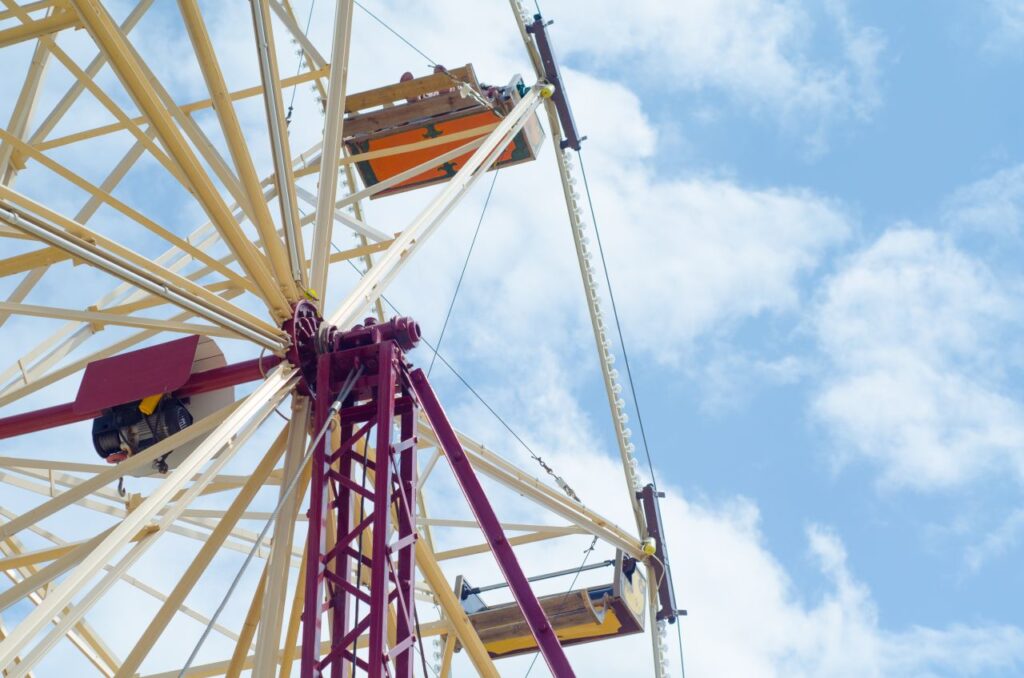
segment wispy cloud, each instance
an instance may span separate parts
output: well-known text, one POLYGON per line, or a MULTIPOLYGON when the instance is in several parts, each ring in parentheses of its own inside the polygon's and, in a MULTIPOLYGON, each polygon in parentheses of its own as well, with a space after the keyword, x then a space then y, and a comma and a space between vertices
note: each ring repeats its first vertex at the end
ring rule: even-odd
POLYGON ((978 542, 967 548, 965 556, 965 563, 971 572, 978 572, 986 562, 1004 554, 1018 543, 1024 530, 1024 509, 1018 508, 1010 513, 995 529, 987 534, 978 542))
POLYGON ((924 489, 952 486, 997 469, 1008 469, 1019 476, 1024 468, 1024 408, 1002 385, 1004 365, 1003 342, 1019 324, 1019 307, 998 279, 981 263, 957 248, 947 239, 928 230, 905 228, 887 232, 866 250, 853 255, 826 286, 814 321, 821 346, 834 367, 814 404, 815 415, 833 432, 841 447, 843 460, 861 456, 879 465, 886 483, 924 489))
POLYGON ((1019 235, 1024 224, 1024 164, 1003 169, 991 176, 961 188, 954 192, 943 206, 944 220, 952 227, 963 230, 973 230, 995 235, 1019 235))
POLYGON ((988 5, 996 24, 996 28, 989 37, 986 46, 989 50, 1019 55, 1018 47, 1024 42, 1024 3, 1019 0, 988 0, 988 5))
POLYGON ((879 29, 858 25, 850 16, 845 0, 827 1, 823 20, 817 21, 798 3, 769 0, 698 0, 684 3, 642 1, 632 4, 628 13, 601 1, 594 10, 575 17, 586 29, 566 36, 565 45, 573 52, 626 70, 642 82, 646 73, 657 74, 657 88, 667 91, 711 89, 791 123, 799 121, 798 128, 816 143, 823 143, 822 135, 830 120, 847 117, 868 118, 881 103, 879 62, 886 43, 879 29), (614 13, 616 21, 606 20, 614 13), (823 51, 815 45, 828 45, 823 51))

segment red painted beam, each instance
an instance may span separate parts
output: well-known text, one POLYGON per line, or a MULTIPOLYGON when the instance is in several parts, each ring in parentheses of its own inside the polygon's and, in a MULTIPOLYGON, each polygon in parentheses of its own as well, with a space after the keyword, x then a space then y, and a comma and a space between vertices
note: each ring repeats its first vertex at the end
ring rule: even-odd
MULTIPOLYGON (((272 355, 194 374, 189 379, 175 394, 179 397, 194 395, 261 379, 270 370, 283 360, 272 355)), ((0 419, 0 439, 7 438, 96 418, 101 415, 101 411, 84 412, 75 412, 73 402, 21 414, 0 419)))

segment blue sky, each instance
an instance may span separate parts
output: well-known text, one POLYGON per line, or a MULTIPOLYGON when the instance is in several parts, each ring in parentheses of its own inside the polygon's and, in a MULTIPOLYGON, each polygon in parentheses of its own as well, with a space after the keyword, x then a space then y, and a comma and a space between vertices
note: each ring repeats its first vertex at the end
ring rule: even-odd
MULTIPOLYGON (((923 7, 900 3, 725 3, 729 6, 803 14, 812 29, 794 42, 793 58, 807 69, 839 69, 855 84, 848 99, 827 109, 777 106, 772 83, 715 83, 720 74, 683 73, 702 83, 674 86, 672 73, 641 64, 673 59, 656 51, 599 69, 600 75, 634 86, 640 65, 638 95, 659 137, 668 139, 650 159, 662 177, 723 177, 751 190, 807 190, 831 203, 850 225, 847 237, 821 253, 797 283, 798 303, 782 312, 752 314, 693 342, 692 354, 681 370, 667 370, 656 362, 642 362, 637 377, 657 464, 691 498, 723 499, 740 493, 759 506, 764 545, 788 571, 800 598, 813 601, 823 588, 821 571, 807 559, 806 525, 828 524, 846 546, 850 571, 872 591, 882 628, 1023 623, 1018 601, 1024 584, 1020 571, 1020 444, 1019 431, 1020 364, 1014 336, 1020 321, 1018 256, 1024 139, 1019 126, 1024 100, 1015 86, 1021 67, 1020 3, 936 2, 923 7), (865 368, 857 352, 914 350, 922 334, 936 334, 938 343, 961 322, 975 326, 956 348, 940 348, 927 369, 964 377, 955 387, 975 395, 933 399, 914 390, 886 393, 902 399, 923 395, 938 430, 919 432, 936 440, 900 441, 914 422, 876 412, 815 414, 827 394, 837 397, 836 408, 872 408, 862 400, 884 393, 844 390, 865 368), (858 64, 846 56, 837 13, 841 7, 852 36, 876 47, 869 62, 858 64), (780 383, 756 374, 750 362, 778 360, 781 355, 793 358, 797 374, 780 383), (880 287, 846 302, 837 284, 853 274, 877 277, 849 285, 876 284, 880 287), (932 479, 925 477, 947 457, 989 458, 932 479), (853 321, 847 314, 875 318, 892 326, 867 326, 849 335, 826 324, 853 321), (910 241, 867 271, 850 270, 902 236, 910 241), (962 406, 1008 407, 1008 419, 996 421, 983 413, 957 420, 962 406), (719 397, 709 364, 720 363, 738 385, 719 397), (972 223, 961 212, 1001 204, 972 223), (919 462, 893 472, 903 455, 921 455, 919 462), (916 274, 953 277, 948 281, 905 281, 916 274), (977 291, 983 296, 958 302, 956 296, 977 291), (975 307, 996 303, 993 317, 975 307), (999 403, 979 404, 985 396, 998 396, 999 403), (828 347, 830 332, 842 334, 828 347), (962 264, 965 278, 952 274, 962 264)), ((612 274, 619 280, 627 266, 612 259, 612 274)), ((577 56, 569 61, 584 70, 589 59, 577 56)), ((701 624, 699 614, 686 621, 690 629, 701 624)), ((684 2, 678 20, 688 21, 684 2)), ((1001 667, 1016 674, 1019 663, 1001 667)), ((685 598, 690 585, 678 582, 685 598)))
MULTIPOLYGON (((1024 55, 1024 4, 1019 0, 938 0, 923 4, 834 0, 702 0, 621 2, 543 2, 583 134, 584 155, 659 483, 669 494, 664 504, 679 603, 691 611, 683 626, 689 675, 1018 675, 1024 672, 1024 576, 1018 566, 1024 545, 1024 354, 1020 347, 1024 212, 1024 98, 1018 86, 1024 55)), ((536 163, 500 172, 441 351, 588 503, 627 525, 630 519, 560 190, 549 147, 536 163)), ((481 79, 501 82, 530 69, 504 3, 389 1, 367 5, 434 59, 452 67, 472 60, 481 79)), ((387 295, 435 340, 483 205, 489 176, 445 223, 387 295)), ((136 44, 180 101, 205 96, 175 14, 158 5, 136 30, 136 44)), ((424 60, 357 9, 350 90, 396 81, 403 70, 428 73, 424 60)), ((441 367, 433 377, 456 424, 529 469, 533 463, 474 398, 441 367)), ((169 181, 152 190, 161 170, 151 163, 134 172, 116 194, 186 233, 203 218, 169 181)), ((245 7, 204 6, 232 89, 256 82, 245 7)), ((613 651, 573 650, 582 672, 645 670, 647 640, 622 639, 613 651)), ((77 267, 74 286, 45 284, 28 302, 87 306, 107 287, 104 278, 77 267)), ((433 192, 427 189, 367 204, 367 222, 397 232, 433 192)), ((530 574, 577 564, 588 539, 567 545, 521 550, 530 574)), ((290 133, 295 151, 311 145, 322 125, 309 92, 300 87, 290 133)), ((17 187, 73 215, 82 199, 26 172, 17 187)), ((106 154, 66 151, 65 159, 95 181, 114 163, 106 154)), ((513 495, 493 490, 502 516, 546 519, 513 495)), ((42 406, 69 399, 78 382, 71 378, 18 406, 42 406)), ((331 8, 316 5, 310 37, 327 52, 331 8)), ((57 133, 106 121, 93 103, 57 133)), ((243 104, 238 112, 254 140, 262 123, 259 105, 243 104)), ((351 289, 352 273, 334 271, 327 307, 351 289)), ((60 439, 43 435, 10 452, 44 455, 60 439)), ((28 342, 35 321, 10 321, 4 339, 28 342)), ((103 213, 95 228, 135 239, 122 220, 103 213)), ((85 59, 92 49, 84 32, 67 36, 69 51, 85 59)), ((130 112, 133 108, 106 70, 99 77, 130 112)), ((253 357, 251 347, 228 341, 229 358, 253 357)), ((265 143, 252 147, 262 174, 270 164, 265 143)), ((141 238, 129 241, 142 252, 161 251, 141 238)), ((58 72, 48 103, 67 85, 58 72)), ((438 489, 435 505, 449 501, 451 487, 438 489)), ((199 117, 218 145, 214 119, 199 117)), ((172 663, 179 648, 165 646, 161 658, 172 663)), ((419 348, 412 359, 425 366, 431 355, 419 348)), ((474 563, 466 575, 495 576, 474 563)))

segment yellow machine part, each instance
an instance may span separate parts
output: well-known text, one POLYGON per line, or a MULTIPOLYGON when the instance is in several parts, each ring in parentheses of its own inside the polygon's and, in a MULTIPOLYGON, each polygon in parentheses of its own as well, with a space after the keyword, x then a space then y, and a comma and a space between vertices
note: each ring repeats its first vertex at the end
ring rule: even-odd
POLYGON ((146 397, 140 401, 138 408, 146 416, 152 415, 156 408, 158 406, 164 395, 162 393, 146 397))
MULTIPOLYGON (((555 630, 560 642, 593 640, 617 635, 622 625, 615 613, 614 609, 609 609, 606 613, 602 622, 576 625, 555 630)), ((515 653, 538 649, 532 634, 528 634, 484 643, 487 650, 493 657, 499 657, 515 653)))

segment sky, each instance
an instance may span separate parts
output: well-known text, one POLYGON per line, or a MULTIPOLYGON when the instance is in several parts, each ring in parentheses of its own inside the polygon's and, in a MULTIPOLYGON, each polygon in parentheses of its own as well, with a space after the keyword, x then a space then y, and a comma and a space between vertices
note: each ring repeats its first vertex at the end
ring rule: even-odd
MULTIPOLYGON (((1024 60, 1024 4, 1019 0, 936 0, 927 4, 825 0, 701 0, 620 2, 541 2, 563 67, 566 89, 585 140, 582 151, 600 232, 626 344, 614 343, 621 374, 627 348, 638 402, 626 398, 645 478, 650 476, 638 435, 641 417, 663 504, 678 603, 689 612, 680 624, 689 676, 1006 676, 1024 673, 1024 576, 1017 565, 1024 550, 1024 355, 1019 347, 1024 216, 1024 96, 1016 86, 1024 60)), ((415 316, 435 343, 478 222, 481 226, 440 350, 504 420, 591 505, 627 526, 631 518, 551 148, 538 161, 485 176, 386 294, 400 313, 415 316)), ((502 2, 388 0, 363 4, 430 58, 451 67, 472 61, 481 79, 499 82, 530 72, 511 13, 502 2)), ((353 92, 429 71, 427 61, 357 7, 349 85, 353 92)), ((133 35, 158 75, 182 101, 205 95, 173 7, 158 4, 133 35)), ((529 456, 462 384, 439 364, 431 375, 455 424, 540 476, 529 456)), ((202 222, 202 214, 151 160, 134 171, 116 194, 187 231, 202 222)), ((203 4, 233 89, 256 82, 246 8, 203 4)), ((583 675, 644 675, 651 670, 647 639, 633 637, 569 651, 583 675)), ((69 266, 29 302, 86 307, 110 285, 101 275, 69 266)), ((367 222, 397 232, 436 190, 426 189, 367 203, 367 222)), ((520 550, 528 574, 576 566, 589 539, 520 550)), ((307 88, 298 87, 290 133, 293 151, 311 146, 323 123, 307 88)), ((82 194, 26 172, 16 187, 71 215, 81 207, 82 194)), ((116 159, 73 147, 59 155, 95 181, 116 159)), ((94 221, 144 251, 161 251, 114 214, 102 211, 94 221)), ((68 399, 78 385, 73 377, 5 409, 39 407, 68 399)), ((512 494, 491 487, 498 512, 507 519, 545 519, 512 494)), ((326 52, 330 43, 331 3, 314 4, 309 36, 326 52)), ((28 342, 46 321, 17 319, 3 328, 4 343, 28 342)), ((105 114, 83 104, 55 135, 106 122, 105 114)), ((334 270, 325 304, 337 304, 356 278, 352 271, 334 270)), ((10 452, 46 455, 62 438, 43 433, 10 452)), ((71 53, 88 60, 94 51, 83 31, 62 37, 71 53)), ((451 483, 437 488, 433 503, 464 514, 451 483)), ((194 599, 197 607, 233 572, 230 560, 194 599)), ((237 107, 247 130, 258 129, 263 111, 252 103, 237 107)), ((171 578, 187 561, 184 555, 146 566, 171 578)), ((128 111, 134 110, 108 70, 97 76, 128 111)), ((27 60, 24 52, 0 82, 21 81, 27 60)), ((500 664, 508 676, 525 674, 529 659, 500 664)), ((228 357, 252 357, 252 347, 227 341, 228 357)), ((54 67, 51 107, 68 80, 54 67)), ((181 646, 162 646, 154 661, 171 662, 181 646)), ((269 167, 269 149, 254 140, 257 165, 269 167)), ((490 577, 486 566, 473 560, 462 574, 490 577)), ((104 151, 127 150, 126 137, 112 137, 104 151)), ((75 660, 61 652, 48 665, 55 671, 75 660)), ((432 354, 419 347, 411 359, 426 367, 432 354)), ((672 637, 670 675, 682 674, 672 637)), ((351 235, 335 233, 339 247, 352 246, 351 235)), ((181 625, 182 643, 201 628, 181 625)), ((295 13, 304 18, 311 4, 298 0, 295 13)), ((100 613, 118 614, 114 599, 100 613)))

